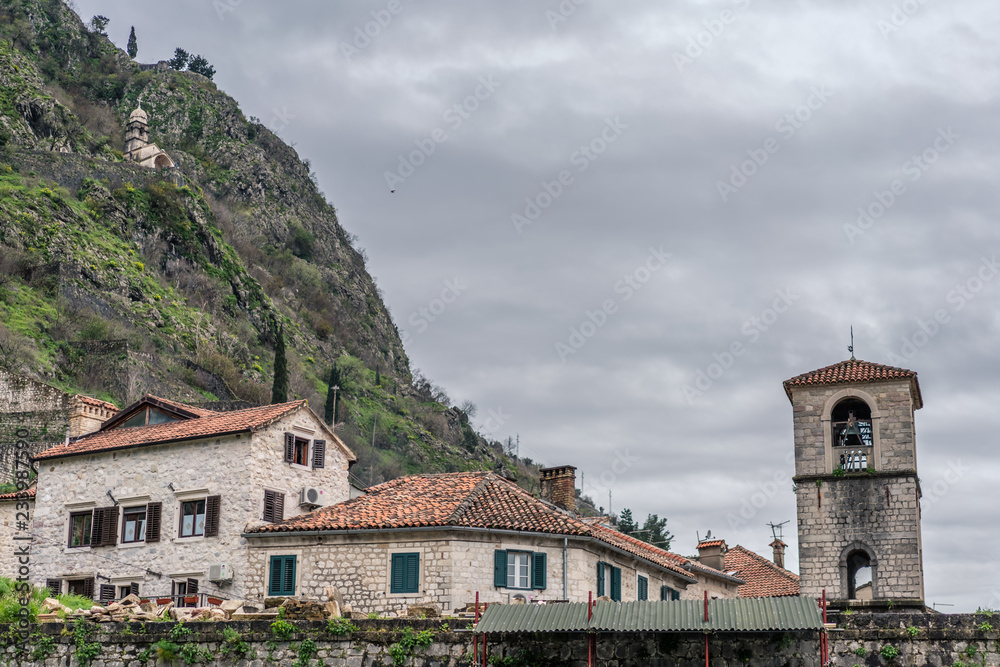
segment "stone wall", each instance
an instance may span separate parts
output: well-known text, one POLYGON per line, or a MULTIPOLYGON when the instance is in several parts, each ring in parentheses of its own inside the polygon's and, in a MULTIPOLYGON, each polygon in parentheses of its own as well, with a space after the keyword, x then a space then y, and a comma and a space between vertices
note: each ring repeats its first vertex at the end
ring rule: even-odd
MULTIPOLYGON (((207 666, 259 667, 266 664, 290 664, 300 656, 308 638, 316 647, 311 662, 329 667, 369 667, 393 665, 390 648, 403 638, 403 629, 434 634, 431 646, 413 649, 406 664, 415 667, 456 667, 473 665, 473 635, 456 619, 357 620, 352 621, 357 631, 345 636, 332 635, 323 622, 292 622, 296 631, 285 641, 277 641, 268 622, 188 623, 189 635, 176 641, 178 649, 193 643, 207 666), (238 641, 245 642, 246 654, 236 657, 232 651, 238 641), (227 643, 222 632, 228 628, 234 641, 227 643)), ((914 616, 858 614, 828 634, 832 665, 879 667, 940 667, 958 664, 999 667, 997 630, 981 625, 997 621, 981 615, 938 615, 914 616), (890 660, 882 656, 890 654, 889 646, 899 654, 890 660)), ((821 667, 819 632, 815 631, 791 633, 709 634, 709 657, 712 667, 821 667)), ((704 664, 704 635, 699 633, 671 634, 599 634, 595 664, 604 667, 632 667, 658 665, 697 667, 704 664)), ((529 635, 491 636, 486 646, 489 658, 507 659, 506 665, 585 666, 588 646, 584 635, 541 634, 529 635)), ((101 646, 94 665, 164 667, 168 662, 157 658, 156 642, 169 641, 172 624, 107 624, 97 626, 98 631, 90 639, 101 646)), ((6 647, 7 665, 68 665, 76 650, 72 633, 62 634, 63 624, 45 624, 36 627, 37 636, 52 640, 48 657, 15 661, 17 646, 6 647)))
MULTIPOLYGON (((259 600, 266 597, 270 555, 296 555, 296 594, 320 599, 328 586, 336 586, 356 613, 397 613, 416 603, 434 603, 447 612, 472 604, 479 592, 480 602, 507 603, 517 594, 527 599, 563 600, 563 537, 499 532, 454 530, 448 531, 435 530, 378 532, 372 531, 320 536, 275 534, 250 537, 247 583, 249 597, 259 600), (546 552, 546 589, 526 590, 494 586, 494 555, 496 550, 546 552), (420 553, 419 594, 392 594, 390 588, 391 554, 401 552, 420 553)), ((639 575, 647 577, 649 600, 659 600, 661 584, 679 590, 683 599, 701 599, 706 588, 716 597, 736 597, 736 587, 703 579, 694 585, 651 565, 603 546, 599 542, 569 537, 567 549, 567 592, 569 601, 582 602, 597 591, 597 562, 606 562, 622 569, 622 601, 636 601, 639 575)), ((604 593, 610 595, 610 576, 604 593)))
POLYGON ((299 410, 251 436, 246 434, 39 461, 33 529, 37 537, 32 546, 33 561, 32 582, 41 585, 49 578, 68 580, 104 576, 114 585, 139 582, 141 595, 170 595, 172 580, 198 579, 200 591, 224 597, 243 598, 247 587, 246 542, 241 536, 247 526, 262 523, 265 488, 285 493, 285 518, 305 512, 298 504, 298 493, 305 485, 324 489, 333 503, 348 498, 347 457, 328 437, 322 437, 318 419, 308 410, 299 410), (121 544, 121 513, 118 522, 119 544, 112 546, 72 548, 67 546, 70 513, 112 506, 112 496, 121 509, 156 502, 162 503, 161 541, 121 544), (219 534, 214 537, 179 537, 179 518, 181 502, 221 495, 219 534), (328 440, 325 468, 314 470, 283 462, 282 433, 290 430, 328 440), (206 580, 210 564, 227 564, 233 569, 233 583, 214 584, 206 580))
POLYGON ((70 423, 70 395, 52 386, 15 374, 0 369, 0 483, 11 482, 15 457, 15 444, 20 438, 29 442, 29 452, 34 455, 63 441, 70 423))

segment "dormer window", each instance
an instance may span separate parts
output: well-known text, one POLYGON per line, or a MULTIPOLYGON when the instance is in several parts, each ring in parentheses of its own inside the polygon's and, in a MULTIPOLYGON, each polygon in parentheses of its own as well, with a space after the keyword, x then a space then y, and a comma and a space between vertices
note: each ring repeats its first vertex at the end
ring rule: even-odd
POLYGON ((178 419, 154 408, 147 407, 142 410, 134 414, 117 427, 121 428, 138 427, 175 421, 179 421, 178 419))

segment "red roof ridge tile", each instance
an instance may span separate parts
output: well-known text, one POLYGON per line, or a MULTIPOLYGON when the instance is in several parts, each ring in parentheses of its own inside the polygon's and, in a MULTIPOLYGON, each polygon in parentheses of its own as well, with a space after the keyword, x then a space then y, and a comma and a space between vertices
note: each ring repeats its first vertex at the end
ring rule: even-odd
POLYGON ((795 376, 783 382, 783 386, 790 401, 792 387, 832 385, 840 384, 878 382, 909 380, 912 385, 917 409, 923 406, 917 373, 911 370, 852 358, 828 366, 795 376))
POLYGON ((98 407, 116 411, 116 412, 120 409, 112 403, 83 394, 77 394, 73 397, 84 403, 98 407))
POLYGON ((747 583, 739 587, 738 593, 739 597, 774 597, 800 595, 799 575, 778 566, 770 560, 738 544, 726 553, 726 568, 737 572, 747 583))
POLYGON ((0 494, 0 501, 21 499, 24 498, 34 498, 36 495, 36 487, 32 486, 32 487, 19 491, 0 494))

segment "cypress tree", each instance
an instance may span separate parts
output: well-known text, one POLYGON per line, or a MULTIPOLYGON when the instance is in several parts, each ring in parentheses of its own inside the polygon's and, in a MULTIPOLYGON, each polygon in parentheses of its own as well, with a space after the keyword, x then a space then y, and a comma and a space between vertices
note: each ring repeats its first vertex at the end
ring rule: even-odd
POLYGON ((127 52, 130 58, 135 59, 137 52, 137 40, 135 32, 134 25, 131 30, 127 46, 127 52))
POLYGON ((380 370, 380 366, 376 366, 375 386, 380 386, 381 384, 380 370))
POLYGON ((280 327, 275 345, 274 374, 271 403, 275 404, 287 402, 289 380, 288 375, 285 345, 283 333, 283 328, 280 327))
POLYGON ((328 383, 328 390, 325 407, 325 420, 328 425, 332 426, 336 423, 336 419, 340 398, 339 392, 334 392, 333 387, 339 386, 339 373, 335 363, 331 368, 328 383))

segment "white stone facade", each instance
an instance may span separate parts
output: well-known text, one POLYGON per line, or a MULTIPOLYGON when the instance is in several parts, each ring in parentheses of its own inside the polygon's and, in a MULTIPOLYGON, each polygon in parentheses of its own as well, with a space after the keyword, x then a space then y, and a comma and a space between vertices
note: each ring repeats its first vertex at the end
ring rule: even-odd
MULTIPOLYGON (((405 611, 409 605, 428 602, 438 604, 443 611, 450 611, 474 602, 478 591, 482 603, 505 603, 518 593, 528 599, 563 600, 563 538, 555 535, 540 535, 455 528, 401 531, 367 531, 322 535, 259 534, 250 536, 247 585, 250 599, 263 600, 268 594, 270 556, 297 556, 294 594, 321 599, 327 586, 336 586, 355 612, 389 614, 405 611), (494 554, 496 550, 546 553, 546 586, 544 590, 514 589, 494 586, 494 554), (419 593, 392 595, 390 585, 391 560, 392 553, 419 553, 419 593)), ((573 602, 587 601, 589 593, 597 594, 597 562, 604 562, 621 568, 622 601, 636 600, 639 574, 648 578, 648 600, 660 600, 661 584, 680 591, 683 599, 701 599, 703 590, 710 589, 710 596, 736 598, 737 583, 715 582, 696 574, 699 583, 692 583, 675 574, 589 538, 568 537, 566 550, 567 598, 573 602)), ((606 595, 610 590, 610 579, 606 581, 606 595)))
POLYGON ((97 578, 97 585, 139 583, 141 596, 170 596, 171 582, 198 579, 200 592, 233 598, 244 597, 248 581, 247 546, 241 535, 247 527, 262 523, 265 489, 283 493, 285 518, 307 511, 299 506, 299 492, 306 486, 323 490, 325 505, 348 499, 349 451, 333 437, 310 410, 304 406, 256 432, 40 460, 33 523, 34 532, 32 582, 42 586, 50 578, 65 581, 97 578), (119 509, 117 545, 97 547, 68 547, 70 513, 112 506, 112 496, 119 509), (218 536, 179 537, 181 502, 221 495, 218 536), (162 523, 159 542, 122 544, 122 509, 162 502, 162 523), (305 439, 326 439, 325 467, 316 470, 283 461, 284 432, 293 432, 305 439), (209 583, 208 571, 211 564, 228 564, 234 576, 231 583, 209 583))

